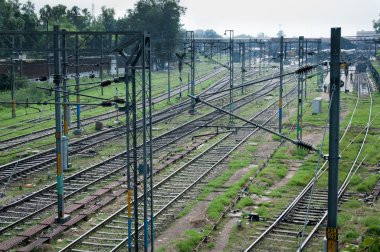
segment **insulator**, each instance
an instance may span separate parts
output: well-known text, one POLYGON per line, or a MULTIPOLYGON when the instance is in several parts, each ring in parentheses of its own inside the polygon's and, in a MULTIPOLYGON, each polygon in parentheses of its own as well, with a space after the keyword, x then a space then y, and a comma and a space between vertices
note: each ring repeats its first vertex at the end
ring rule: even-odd
POLYGON ((302 66, 295 71, 296 74, 300 74, 309 72, 310 71, 315 67, 311 65, 304 65, 306 66, 302 66))
POLYGON ((314 150, 314 146, 313 148, 312 144, 302 141, 298 141, 297 144, 298 147, 306 150, 312 151, 314 150))
POLYGON ((111 85, 112 83, 112 81, 110 80, 105 80, 101 82, 100 85, 101 87, 105 87, 111 85))
POLYGON ((103 103, 102 101, 100 105, 104 107, 111 107, 112 106, 112 102, 110 101, 103 101, 103 103))

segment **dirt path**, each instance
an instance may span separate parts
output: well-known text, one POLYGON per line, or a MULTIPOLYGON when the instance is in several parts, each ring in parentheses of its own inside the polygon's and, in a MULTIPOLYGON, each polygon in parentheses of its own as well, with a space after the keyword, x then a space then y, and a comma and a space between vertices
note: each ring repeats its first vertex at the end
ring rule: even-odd
MULTIPOLYGON (((156 249, 157 248, 164 246, 166 252, 177 251, 177 248, 169 242, 178 239, 183 232, 190 229, 195 229, 200 231, 203 226, 207 224, 211 224, 211 221, 207 219, 206 211, 210 201, 211 201, 225 190, 241 179, 248 171, 260 164, 261 161, 268 159, 275 150, 279 142, 274 142, 271 135, 267 134, 261 135, 260 143, 253 142, 253 140, 247 143, 254 145, 258 144, 258 148, 253 155, 255 156, 252 164, 239 170, 216 192, 211 193, 206 200, 197 203, 196 205, 186 216, 176 220, 162 233, 157 238, 155 242, 156 249)), ((216 237, 212 237, 215 247, 209 251, 218 252, 224 250, 228 243, 230 236, 232 230, 236 224, 238 217, 225 217, 229 218, 218 233, 216 237)), ((302 160, 290 160, 288 164, 289 169, 287 174, 284 178, 273 185, 267 190, 271 191, 277 189, 287 184, 297 171, 302 164, 302 160)), ((323 130, 311 132, 306 130, 302 140, 316 145, 319 144, 323 134, 323 130)), ((270 201, 273 199, 266 197, 255 197, 256 204, 261 201, 270 201)), ((348 112, 346 109, 342 109, 341 114, 342 121, 347 116, 348 112)), ((324 100, 328 99, 327 95, 322 93, 324 100)))
POLYGON ((215 242, 215 247, 209 252, 221 252, 227 245, 229 240, 230 234, 238 219, 239 218, 231 218, 224 226, 221 232, 219 232, 217 239, 215 242))
MULTIPOLYGON (((206 212, 210 201, 212 200, 238 181, 251 169, 257 167, 261 160, 268 158, 274 150, 278 142, 273 142, 269 133, 261 136, 260 145, 252 140, 246 143, 249 145, 258 145, 257 151, 253 154, 255 159, 253 163, 247 167, 240 169, 234 173, 224 185, 215 192, 211 193, 204 201, 198 202, 194 208, 185 216, 176 220, 162 233, 155 239, 155 248, 165 247, 165 251, 169 252, 176 251, 176 248, 170 242, 181 237, 179 236, 187 230, 194 229, 200 231, 203 226, 211 223, 207 218, 206 212)), ((221 251, 227 244, 229 235, 234 222, 235 224, 237 219, 231 218, 235 221, 228 221, 229 224, 222 228, 220 235, 216 238, 215 242, 220 250, 214 250, 217 251, 221 251)))
POLYGON ((199 229, 203 226, 211 222, 207 219, 206 212, 209 202, 220 193, 211 193, 205 200, 200 202, 184 217, 180 218, 176 220, 162 233, 155 239, 155 247, 158 248, 163 246, 167 247, 165 251, 176 251, 176 248, 170 245, 170 241, 175 240, 173 239, 178 239, 183 232, 190 229, 199 229))

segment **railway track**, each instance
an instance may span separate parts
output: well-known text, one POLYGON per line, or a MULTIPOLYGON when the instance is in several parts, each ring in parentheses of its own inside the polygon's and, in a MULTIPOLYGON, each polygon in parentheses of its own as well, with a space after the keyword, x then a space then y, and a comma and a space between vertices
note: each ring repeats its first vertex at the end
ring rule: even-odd
MULTIPOLYGON (((0 137, 3 137, 12 134, 17 131, 21 131, 29 129, 34 127, 39 124, 44 123, 47 121, 50 121, 54 119, 54 114, 50 114, 46 115, 41 115, 37 118, 29 119, 25 119, 18 122, 9 126, 7 126, 0 128, 1 131, 9 130, 8 132, 0 134, 0 137)), ((88 105, 82 105, 81 107, 81 111, 85 111, 90 110, 97 107, 98 106, 88 105)), ((0 143, 4 141, 8 141, 14 138, 9 138, 11 139, 1 140, 0 143)), ((72 108, 72 111, 76 110, 76 108, 72 108)), ((45 113, 43 112, 36 112, 39 113, 45 113)), ((13 118, 12 119, 8 119, 8 120, 12 120, 13 118)))
MULTIPOLYGON (((262 233, 257 234, 257 237, 254 241, 245 251, 257 251, 261 252, 266 251, 299 251, 303 250, 311 239, 315 232, 324 222, 327 216, 327 190, 319 188, 313 188, 317 186, 318 180, 328 168, 328 163, 326 160, 318 171, 315 178, 311 180, 305 188, 296 197, 280 215, 270 225, 263 229, 262 233)), ((346 197, 344 193, 355 170, 359 168, 361 164, 357 165, 358 159, 365 144, 369 127, 367 127, 357 155, 353 162, 344 182, 340 187, 338 196, 341 203, 346 197)), ((367 125, 371 123, 372 101, 372 97, 370 92, 364 92, 359 95, 369 95, 371 99, 367 125)), ((350 127, 354 116, 352 116, 347 127, 350 127)), ((345 133, 342 137, 343 139, 346 135, 345 133)))
MULTIPOLYGON (((217 175, 220 168, 227 165, 226 158, 252 135, 258 132, 258 129, 241 128, 235 133, 229 133, 197 156, 159 182, 154 185, 154 204, 155 234, 167 226, 168 220, 174 217, 179 210, 178 205, 183 197, 192 193, 201 182, 205 182, 205 178, 212 174, 217 175)), ((109 217, 91 229, 60 251, 115 251, 125 247, 128 241, 126 224, 128 220, 127 206, 121 208, 109 217)), ((277 113, 277 100, 249 120, 265 125, 273 119, 277 113)), ((295 88, 290 92, 294 99, 295 96, 295 88)), ((139 230, 143 229, 143 225, 139 225, 139 230)), ((140 217, 139 224, 144 223, 140 217)), ((142 201, 142 195, 137 199, 142 201)), ((132 219, 132 226, 134 224, 132 219)))
MULTIPOLYGON (((47 167, 55 163, 54 147, 28 157, 0 166, 0 182, 7 183, 12 180, 25 177, 31 172, 44 170, 47 167)), ((80 152, 92 147, 97 144, 122 136, 124 133, 124 126, 120 126, 118 127, 112 128, 96 133, 90 135, 76 141, 72 141, 69 145, 69 155, 72 156, 80 152)), ((189 99, 154 114, 153 115, 153 123, 157 123, 171 118, 183 112, 188 110, 191 103, 189 99)), ((203 91, 202 93, 213 92, 220 90, 228 82, 226 79, 222 79, 211 87, 203 91)), ((224 94, 220 93, 212 97, 209 97, 210 100, 214 100, 222 98, 226 95, 224 94)), ((142 122, 140 119, 138 122, 138 127, 140 127, 142 122)))
MULTIPOLYGON (((49 128, 40 130, 30 133, 0 141, 0 151, 8 150, 31 142, 37 140, 53 135, 55 132, 54 126, 49 128)), ((81 125, 84 126, 91 124, 97 121, 103 121, 108 120, 114 118, 118 116, 118 111, 112 111, 103 114, 86 118, 81 121, 81 125)), ((198 85, 203 82, 211 78, 224 71, 224 70, 220 68, 199 78, 196 82, 198 85)), ((152 98, 152 102, 156 104, 167 99, 167 94, 165 93, 152 98)), ((173 94, 179 93, 179 87, 177 87, 172 90, 173 94)))
MULTIPOLYGON (((28 157, 0 166, 0 182, 6 183, 12 179, 16 179, 25 176, 31 172, 46 169, 46 167, 55 163, 55 148, 49 149, 28 157)), ((95 133, 70 143, 69 148, 69 155, 71 156, 100 143, 122 136, 124 133, 124 126, 118 126, 118 127, 107 129, 97 133, 95 133)), ((157 123, 173 117, 187 110, 191 103, 188 99, 186 101, 179 103, 157 113, 153 114, 153 123, 157 123)), ((221 89, 228 82, 223 79, 211 87, 205 90, 204 92, 221 89)), ((143 123, 140 119, 138 122, 138 128, 143 123)), ((211 99, 216 99, 223 96, 219 95, 211 99)))
MULTIPOLYGON (((1 234, 25 222, 34 216, 41 213, 56 204, 56 195, 55 193, 56 185, 55 183, 31 195, 3 207, 0 211, 0 234, 1 234)), ((118 155, 98 164, 84 170, 65 179, 66 200, 88 189, 89 187, 106 179, 112 179, 116 174, 124 169, 125 165, 125 152, 118 155)), ((185 124, 180 127, 155 138, 153 144, 155 152, 193 132, 201 128, 202 125, 209 123, 224 116, 217 112, 212 112, 185 124)), ((249 94, 235 102, 237 109, 252 101, 253 98, 258 99, 269 93, 277 84, 267 86, 254 94, 249 94)))

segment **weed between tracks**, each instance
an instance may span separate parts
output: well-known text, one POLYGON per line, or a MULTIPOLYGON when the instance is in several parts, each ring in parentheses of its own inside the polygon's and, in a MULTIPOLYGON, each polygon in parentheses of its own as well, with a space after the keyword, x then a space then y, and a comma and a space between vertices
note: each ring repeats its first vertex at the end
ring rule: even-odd
MULTIPOLYGON (((274 216, 287 206, 289 199, 295 196, 307 183, 312 178, 314 171, 317 159, 316 155, 309 155, 304 159, 306 153, 298 150, 286 147, 281 147, 275 153, 268 166, 258 177, 258 182, 248 188, 251 193, 270 200, 258 204, 255 210, 263 217, 269 218, 274 216), (285 177, 287 173, 287 167, 288 161, 300 160, 302 164, 286 185, 271 191, 268 188, 285 177)), ((361 243, 360 247, 368 246, 376 246, 376 235, 378 238, 380 232, 378 228, 380 225, 378 222, 379 210, 375 207, 368 207, 361 198, 355 198, 341 205, 339 215, 339 223, 341 242, 341 248, 345 247, 348 243, 361 243)), ((377 169, 371 168, 378 163, 380 158, 377 150, 379 146, 379 140, 377 136, 379 120, 375 120, 367 140, 371 144, 367 144, 363 152, 368 154, 365 164, 365 168, 362 168, 354 178, 349 188, 350 191, 353 191, 370 193, 374 186, 380 180, 380 175, 375 173, 377 169), (370 168, 371 172, 362 172, 366 167, 370 168)), ((225 247, 225 251, 234 251, 238 249, 243 249, 247 246, 242 245, 243 241, 252 240, 246 238, 253 236, 256 231, 255 224, 251 224, 245 225, 243 221, 243 229, 239 231, 235 225, 229 235, 230 239, 229 244, 225 247)), ((351 159, 356 156, 361 138, 357 137, 355 143, 353 143, 348 151, 342 155, 341 163, 340 182, 343 182, 344 171, 347 171, 351 159)), ((324 114, 317 116, 305 114, 304 118, 305 126, 315 127, 319 127, 323 126, 326 119, 327 104, 325 101, 324 106, 324 114)), ((226 194, 211 202, 209 206, 209 217, 214 216, 219 216, 215 213, 224 209, 223 205, 230 203, 226 194)), ((360 106, 358 107, 353 124, 357 123, 355 127, 365 126, 367 119, 367 107, 360 106)), ((352 108, 356 98, 353 94, 342 94, 343 99, 342 109, 352 108)), ((236 206, 236 208, 242 208, 256 204, 249 197, 244 197, 236 206)), ((373 115, 376 115, 380 109, 379 94, 374 95, 375 103, 373 115)), ((349 132, 345 139, 352 139, 361 129, 353 133, 349 132)), ((340 124, 344 126, 347 125, 350 114, 347 115, 345 121, 340 124)), ((328 134, 326 137, 324 150, 326 152, 328 144, 328 134)), ((228 220, 224 220, 219 226, 219 229, 228 222, 228 220)), ((326 176, 322 178, 322 184, 326 187, 326 176)), ((353 244, 348 246, 352 251, 356 251, 353 244)), ((211 248, 215 245, 213 241, 210 241, 211 248)), ((342 143, 343 146, 347 145, 347 141, 342 143)), ((308 134, 306 129, 303 134, 308 134)), ((208 250, 207 245, 203 250, 208 250)), ((315 248, 309 251, 315 251, 315 248)))
MULTIPOLYGON (((253 162, 255 155, 252 154, 257 151, 259 143, 255 143, 254 145, 247 145, 244 147, 239 148, 239 151, 235 151, 228 164, 228 169, 216 178, 207 183, 207 185, 203 188, 194 201, 187 203, 186 207, 179 213, 178 218, 183 217, 191 211, 197 203, 204 200, 212 193, 221 188, 222 192, 221 194, 216 193, 216 197, 212 196, 213 200, 209 204, 206 211, 208 219, 212 220, 216 220, 224 209, 230 202, 232 198, 238 194, 242 187, 257 170, 259 163, 240 176, 237 182, 234 182, 227 187, 223 186, 230 180, 235 173, 253 162)), ((189 237, 189 235, 185 233, 178 241, 173 241, 165 247, 159 248, 159 251, 172 250, 170 249, 173 245, 178 251, 191 251, 195 244, 199 242, 202 237, 198 235, 189 237), (196 243, 195 240, 199 240, 196 243)), ((240 115, 247 117, 248 115, 253 113, 252 110, 255 111, 264 105, 267 105, 271 99, 266 99, 267 102, 261 101, 255 102, 245 106, 240 115)), ((240 201, 236 207, 240 209, 253 204, 253 200, 249 198, 245 198, 240 201)), ((254 141, 268 141, 268 139, 261 139, 261 136, 254 135, 254 141)), ((202 232, 207 234, 210 229, 209 225, 207 225, 202 227, 202 232)), ((212 249, 216 245, 212 242, 207 244, 207 249, 212 249)), ((190 231, 194 234, 194 229, 190 231)))

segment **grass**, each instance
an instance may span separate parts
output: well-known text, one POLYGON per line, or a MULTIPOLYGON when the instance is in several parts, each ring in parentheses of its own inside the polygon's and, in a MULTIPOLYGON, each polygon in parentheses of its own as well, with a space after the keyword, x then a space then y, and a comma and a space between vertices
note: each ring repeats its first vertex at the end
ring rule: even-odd
POLYGON ((184 238, 176 242, 176 246, 179 252, 188 252, 193 251, 193 248, 200 242, 203 237, 202 234, 195 230, 186 230, 184 233, 184 238))
MULTIPOLYGON (((36 102, 50 99, 49 95, 50 91, 40 91, 36 86, 47 87, 48 84, 43 82, 30 82, 27 88, 22 88, 16 91, 16 99, 19 101, 23 101, 27 98, 29 98, 29 102, 36 102)), ((42 115, 42 113, 35 113, 36 109, 28 108, 29 115, 20 115, 22 110, 17 109, 16 113, 18 116, 12 120, 11 115, 11 110, 9 106, 0 106, 0 111, 1 127, 8 126, 27 119, 32 119, 42 115)), ((103 95, 99 88, 83 91, 82 94, 104 98, 113 98, 116 88, 118 88, 119 97, 125 97, 125 83, 115 83, 110 86, 103 88, 103 95)), ((152 73, 152 97, 167 91, 167 72, 163 71, 152 73)), ((215 68, 215 65, 204 61, 198 63, 197 66, 196 79, 215 68)), ((97 107, 97 108, 83 112, 82 114, 83 118, 104 112, 108 108, 97 107)), ((174 70, 171 76, 171 88, 178 86, 178 71, 174 70)), ((46 107, 40 107, 46 116, 54 114, 54 106, 49 105, 46 107)), ((197 91, 204 89, 211 84, 214 80, 209 80, 195 87, 197 91)), ((5 101, 10 100, 10 91, 0 92, 0 100, 5 101)), ((98 102, 100 100, 85 97, 81 97, 81 103, 98 102)), ((87 83, 101 80, 97 78, 91 80, 87 77, 81 77, 81 83, 87 83)), ((41 129, 44 128, 52 126, 54 122, 47 123, 43 123, 41 129)), ((72 85, 76 82, 70 78, 67 85, 72 85)), ((74 95, 70 95, 70 100, 75 101, 76 99, 74 95)), ((113 79, 113 76, 106 76, 105 79, 109 78, 113 79)), ((74 86, 69 89, 74 92, 74 86)), ((39 127, 34 127, 34 130, 39 129, 39 127)), ((224 74, 218 74, 218 78, 224 74)), ((38 105, 34 105, 30 107, 38 107, 38 105)), ((16 135, 21 134, 19 131, 16 135)), ((29 131, 22 132, 23 134, 29 131)))
MULTIPOLYGON (((253 146, 247 145, 244 150, 234 153, 229 162, 229 169, 222 174, 222 175, 211 181, 210 181, 201 194, 199 198, 204 199, 207 195, 227 182, 229 179, 236 171, 249 165, 253 159, 253 155, 251 153, 257 149, 257 146, 253 146)), ((218 219, 220 215, 223 211, 226 206, 230 203, 232 198, 236 196, 236 195, 244 184, 248 181, 249 177, 256 171, 256 169, 252 169, 236 183, 228 188, 226 192, 221 195, 217 196, 214 200, 211 201, 207 209, 207 213, 208 217, 214 220, 218 219)))
POLYGON ((368 193, 372 192, 372 190, 377 183, 380 179, 380 174, 373 174, 369 176, 362 180, 362 182, 356 186, 356 190, 359 192, 364 193, 368 193))
MULTIPOLYGON (((29 148, 32 149, 45 150, 49 148, 54 147, 55 141, 53 137, 54 136, 50 136, 13 149, 6 153, 0 156, 0 164, 4 164, 18 159, 20 154, 27 156, 31 154, 24 150, 29 148)), ((28 129, 22 130, 16 130, 11 134, 4 136, 0 136, 0 140, 5 139, 23 134, 31 133, 40 130, 44 129, 47 127, 54 127, 54 120, 49 121, 40 123, 33 124, 33 126, 28 129)), ((102 113, 107 111, 111 111, 114 109, 104 108, 97 108, 95 109, 87 110, 82 112, 82 119, 102 113)), ((200 90, 205 88, 209 86, 217 80, 221 78, 225 74, 219 74, 199 85, 195 88, 200 90)), ((161 103, 155 105, 155 111, 165 108, 172 104, 179 102, 181 100, 174 99, 169 103, 161 103)), ((6 124, 0 126, 5 126, 10 125, 11 122, 16 123, 26 119, 26 118, 17 117, 17 118, 10 120, 11 121, 6 120, 6 124)), ((93 125, 89 125, 84 128, 88 134, 95 132, 93 125)), ((108 90, 108 88, 104 88, 104 96, 108 95, 112 95, 112 91, 108 90)), ((70 138, 74 137, 71 130, 70 132, 70 138)), ((205 65, 207 70, 211 68, 207 65, 205 65)), ((34 115, 30 115, 30 119, 36 116, 34 115)), ((107 124, 112 124, 112 122, 108 120, 107 124)), ((94 95, 92 90, 89 94, 94 95)), ((202 69, 202 73, 206 70, 202 69)), ((0 109, 4 109, 2 106, 0 109)), ((1 115, 5 115, 2 112, 1 115)), ((48 110, 46 113, 49 114, 48 110)))
POLYGON ((380 61, 378 60, 373 60, 375 61, 371 61, 372 65, 374 66, 378 73, 379 72, 380 74, 380 61))
MULTIPOLYGON (((316 165, 317 155, 305 156, 306 152, 301 151, 295 148, 288 150, 288 145, 278 149, 269 162, 267 167, 259 174, 257 183, 250 186, 249 192, 259 195, 265 195, 271 197, 271 201, 266 203, 259 204, 255 211, 264 217, 270 217, 281 209, 281 205, 285 207, 288 203, 284 202, 284 198, 292 197, 302 188, 308 183, 313 176, 316 165), (307 158, 299 168, 295 174, 286 185, 271 192, 267 191, 270 186, 283 176, 284 163, 290 160, 303 160, 306 156, 307 158)), ((355 251, 359 248, 369 248, 376 250, 379 245, 379 232, 380 220, 378 217, 380 213, 378 207, 371 208, 354 197, 340 206, 338 225, 340 229, 340 243, 345 245, 355 251), (361 239, 365 241, 360 243, 361 239)), ((380 158, 377 150, 379 146, 378 136, 379 120, 374 120, 367 141, 368 143, 362 152, 368 155, 364 165, 353 179, 348 189, 360 192, 371 192, 376 182, 380 179, 378 174, 372 174, 366 171, 365 168, 375 166, 380 158)), ((348 139, 355 137, 365 126, 367 122, 369 104, 365 102, 360 102, 353 122, 355 126, 351 128, 342 144, 341 151, 349 143, 348 139)), ((352 161, 359 149, 362 137, 357 137, 356 141, 349 146, 342 154, 339 172, 339 181, 342 182, 346 173, 351 166, 352 161)), ((325 101, 324 106, 323 114, 319 115, 304 114, 304 126, 323 126, 326 119, 327 103, 325 101)), ((248 235, 253 233, 256 229, 252 228, 243 232, 234 230, 231 235, 227 249, 231 249, 237 246, 241 246, 241 241, 248 235)), ((342 108, 353 108, 356 98, 356 94, 342 94, 342 108)), ((379 94, 375 93, 374 98, 373 116, 380 112, 379 101, 379 94)), ((327 184, 327 176, 323 176, 321 182, 318 188, 326 188, 327 184)), ((343 131, 348 122, 352 109, 346 117, 345 121, 341 123, 343 131)), ((324 145, 324 150, 327 151, 328 141, 327 136, 324 145)), ((279 140, 276 136, 273 140, 279 140)))
POLYGON ((242 209, 247 206, 251 206, 254 205, 254 201, 251 198, 247 197, 243 197, 236 205, 235 207, 239 209, 242 209))

